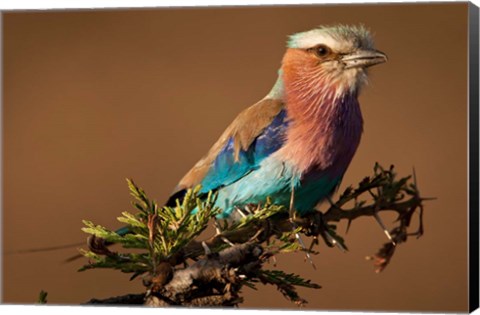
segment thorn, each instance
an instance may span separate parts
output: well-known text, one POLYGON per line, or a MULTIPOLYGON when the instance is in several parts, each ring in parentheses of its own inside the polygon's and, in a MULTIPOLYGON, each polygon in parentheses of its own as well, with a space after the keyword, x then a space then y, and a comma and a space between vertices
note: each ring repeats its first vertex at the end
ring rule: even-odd
POLYGON ((379 216, 377 212, 376 213, 375 211, 374 216, 376 220, 383 230, 383 231, 387 237, 391 242, 392 244, 396 246, 396 244, 388 230, 379 216))
POLYGON ((346 232, 344 233, 348 234, 352 221, 351 219, 348 219, 347 227, 346 228, 346 232))
POLYGON ((265 231, 263 230, 265 229, 261 228, 249 239, 249 241, 253 241, 265 231))
POLYGON ((308 259, 314 270, 316 270, 316 267, 309 252, 306 247, 304 243, 299 234, 300 233, 295 233, 295 236, 302 248, 305 252, 306 254, 306 258, 308 259))
POLYGON ((236 207, 235 208, 237 211, 242 217, 242 218, 246 218, 247 216, 242 212, 240 208, 236 207))
POLYGON ((253 209, 251 209, 249 205, 246 205, 244 208, 244 209, 248 214, 253 215, 254 213, 253 209))
POLYGON ((327 230, 326 233, 325 233, 329 241, 334 245, 344 252, 344 253, 348 251, 347 250, 340 242, 338 242, 327 230))
POLYGON ((222 240, 223 241, 229 245, 233 247, 235 245, 225 237, 222 236, 221 238, 222 240))
POLYGON ((205 241, 201 241, 203 242, 201 243, 204 250, 205 251, 205 255, 211 255, 211 251, 207 244, 206 245, 205 241))
POLYGON ((220 235, 221 234, 221 230, 218 222, 216 218, 214 218, 214 226, 216 231, 216 235, 220 235))
POLYGON ((152 290, 151 289, 147 289, 146 294, 145 296, 148 297, 152 294, 152 290))
POLYGON ((273 256, 271 257, 273 262, 272 263, 272 264, 275 268, 277 265, 277 260, 275 256, 273 256))

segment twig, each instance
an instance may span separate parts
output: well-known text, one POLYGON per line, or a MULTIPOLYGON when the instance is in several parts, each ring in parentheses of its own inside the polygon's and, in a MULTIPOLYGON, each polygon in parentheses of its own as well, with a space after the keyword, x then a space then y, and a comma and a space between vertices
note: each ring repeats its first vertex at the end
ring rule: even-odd
POLYGON ((266 271, 262 269, 263 263, 284 250, 305 250, 309 256, 320 235, 328 246, 338 246, 343 252, 347 250, 343 238, 337 234, 334 223, 344 220, 348 220, 348 228, 355 219, 365 216, 374 216, 390 240, 376 254, 367 258, 374 261, 375 271, 380 272, 389 264, 398 245, 407 241, 408 237, 420 237, 424 231, 423 221, 424 201, 432 199, 421 197, 417 188, 415 171, 413 177, 413 184, 409 183, 410 177, 397 179, 392 167, 385 169, 376 164, 373 177, 365 177, 356 188, 348 187, 335 202, 329 199, 329 207, 323 212, 315 210, 301 217, 294 213, 294 193, 293 186, 289 209, 271 205, 267 199, 266 205, 258 205, 255 211, 248 210, 248 216, 236 207, 240 217, 238 222, 218 221, 214 218, 217 212, 211 208, 214 198, 210 193, 205 203, 197 199, 198 189, 187 192, 184 201, 175 208, 159 209, 154 202, 149 201, 145 193, 130 180, 128 185, 139 202, 134 204, 141 212, 140 219, 125 212, 123 221, 137 227, 138 237, 120 236, 85 220, 88 227, 85 231, 92 234, 89 240, 90 251, 85 254, 95 261, 82 269, 101 268, 113 268, 135 273, 133 277, 143 274, 144 283, 148 289, 144 304, 156 306, 183 305, 188 306, 235 306, 243 300, 239 297, 240 288, 245 285, 252 287, 256 281, 275 285, 288 298, 299 305, 306 302, 296 294, 294 286, 319 287, 297 276, 285 274, 282 270, 266 271), (148 249, 149 253, 146 257, 140 255, 118 254, 106 248, 112 241, 133 247, 148 249), (397 225, 389 232, 378 215, 384 211, 394 211, 397 215, 397 225), (214 221, 215 235, 203 241, 195 240, 199 233, 205 229, 210 219, 214 221), (419 213, 419 226, 415 232, 408 231, 414 213, 419 213), (308 250, 300 238, 300 233, 314 238, 308 250), (169 228, 174 228, 176 239, 167 239, 169 228), (190 214, 195 207, 199 211, 194 215, 190 214), (359 200, 366 195, 370 196, 369 200, 359 200), (184 242, 182 247, 175 247, 179 242, 184 242), (196 261, 189 266, 189 260, 196 261), (111 238, 104 242, 103 237, 111 238), (145 237, 146 243, 141 242, 145 237))

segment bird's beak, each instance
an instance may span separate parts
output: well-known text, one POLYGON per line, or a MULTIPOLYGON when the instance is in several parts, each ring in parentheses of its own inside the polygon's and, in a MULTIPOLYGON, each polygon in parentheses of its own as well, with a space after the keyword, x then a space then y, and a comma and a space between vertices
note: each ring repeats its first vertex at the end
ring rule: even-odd
POLYGON ((360 50, 350 54, 346 55, 341 58, 341 61, 344 65, 344 69, 359 68, 366 68, 378 64, 383 63, 387 61, 387 56, 382 52, 375 50, 360 50))

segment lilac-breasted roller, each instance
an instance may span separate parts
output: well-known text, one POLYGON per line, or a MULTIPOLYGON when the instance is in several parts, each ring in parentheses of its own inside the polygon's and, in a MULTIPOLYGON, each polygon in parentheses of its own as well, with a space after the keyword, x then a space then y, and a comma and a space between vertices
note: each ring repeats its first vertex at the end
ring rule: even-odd
POLYGON ((216 205, 224 210, 219 217, 227 219, 235 208, 251 204, 263 203, 269 196, 275 204, 289 206, 292 190, 295 194, 294 209, 301 215, 314 209, 317 204, 333 193, 340 183, 358 147, 362 132, 363 121, 357 96, 367 79, 367 68, 386 61, 386 54, 375 50, 371 34, 363 27, 338 25, 317 28, 290 36, 277 80, 272 89, 262 100, 241 112, 209 150, 179 182, 167 205, 175 205, 175 200, 182 197, 186 189, 201 185, 201 192, 217 191, 216 205))

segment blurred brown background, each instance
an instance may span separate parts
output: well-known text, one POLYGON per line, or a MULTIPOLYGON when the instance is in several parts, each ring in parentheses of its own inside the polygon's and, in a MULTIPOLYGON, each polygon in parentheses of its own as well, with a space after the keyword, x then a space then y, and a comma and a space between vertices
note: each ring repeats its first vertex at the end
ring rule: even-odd
MULTIPOLYGON (((288 34, 331 23, 363 23, 374 32, 377 48, 389 54, 389 63, 371 69, 371 82, 360 97, 366 126, 362 143, 344 179, 341 189, 371 174, 374 163, 395 164, 400 175, 409 175, 415 166, 421 192, 439 199, 427 204, 425 219, 426 236, 400 246, 390 266, 379 275, 364 257, 374 253, 387 240, 374 220, 367 218, 355 221, 346 237, 350 251, 345 253, 322 246, 320 255, 313 257, 318 268, 314 271, 301 255, 278 256, 278 268, 301 275, 323 285, 321 290, 301 289, 300 294, 309 301, 308 309, 374 310, 466 311, 467 303, 467 48, 467 4, 455 4, 389 5, 365 5, 121 10, 106 10, 6 13, 3 19, 3 139, 4 143, 3 170, 3 240, 4 252, 79 242, 87 237, 80 229, 84 218, 112 228, 121 226, 115 219, 121 211, 132 210, 125 178, 131 177, 153 197, 163 202, 184 173, 202 156, 239 111, 263 97, 274 83, 288 34)), ((128 282, 128 275, 102 270, 76 273, 86 259, 65 265, 62 260, 75 253, 75 248, 44 253, 3 254, 3 303, 34 303, 41 289, 48 291, 50 304, 78 304, 92 298, 101 298, 142 291, 141 281, 128 282)), ((297 308, 272 287, 259 287, 258 292, 244 288, 245 308, 297 308)), ((346 231, 343 222, 338 230, 346 231)), ((394 217, 385 216, 390 223, 394 217)))

